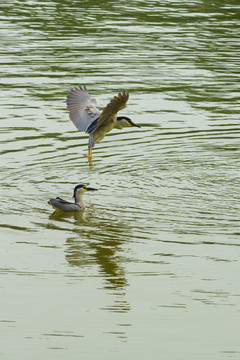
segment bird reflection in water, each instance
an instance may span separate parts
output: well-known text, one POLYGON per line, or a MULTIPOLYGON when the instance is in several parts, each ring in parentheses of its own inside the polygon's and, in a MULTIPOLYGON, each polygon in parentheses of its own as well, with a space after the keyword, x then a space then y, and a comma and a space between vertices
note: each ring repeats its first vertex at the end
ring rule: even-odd
POLYGON ((94 206, 89 206, 83 215, 83 212, 73 213, 62 213, 54 212, 49 218, 56 221, 67 224, 71 223, 75 227, 71 229, 75 236, 69 237, 66 242, 66 259, 71 266, 82 267, 92 265, 98 265, 100 269, 100 273, 105 280, 103 288, 110 291, 109 293, 116 296, 114 304, 104 307, 105 310, 117 312, 128 312, 130 309, 130 304, 125 300, 126 288, 128 285, 124 268, 122 265, 121 248, 123 244, 126 245, 127 241, 130 237, 131 233, 131 228, 126 224, 116 219, 110 220, 109 216, 98 218, 94 211, 94 206))

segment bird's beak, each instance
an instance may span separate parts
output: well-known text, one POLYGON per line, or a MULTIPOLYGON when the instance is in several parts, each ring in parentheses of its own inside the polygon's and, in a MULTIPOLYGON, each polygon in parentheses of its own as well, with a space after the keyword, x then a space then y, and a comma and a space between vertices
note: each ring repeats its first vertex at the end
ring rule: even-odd
POLYGON ((134 123, 132 123, 132 127, 133 126, 140 128, 142 127, 134 123))
POLYGON ((93 188, 89 187, 87 187, 86 190, 89 191, 97 191, 98 189, 93 188))

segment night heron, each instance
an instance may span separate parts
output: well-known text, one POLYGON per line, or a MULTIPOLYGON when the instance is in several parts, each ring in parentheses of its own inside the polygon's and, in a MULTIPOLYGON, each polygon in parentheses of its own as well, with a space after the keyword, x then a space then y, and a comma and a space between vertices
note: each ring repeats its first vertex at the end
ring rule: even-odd
POLYGON ((85 205, 83 201, 83 194, 87 191, 96 191, 97 189, 85 186, 86 185, 80 184, 74 188, 73 198, 75 199, 75 203, 72 203, 62 199, 59 197, 54 198, 56 199, 49 199, 48 204, 52 206, 55 210, 60 210, 66 212, 70 212, 83 211, 85 207, 85 205))
POLYGON ((114 128, 122 130, 122 128, 131 126, 140 127, 127 117, 123 116, 117 116, 118 111, 125 108, 130 94, 125 90, 114 97, 102 111, 98 110, 96 100, 90 97, 86 87, 79 86, 70 90, 67 96, 66 101, 70 119, 79 130, 83 131, 89 135, 88 148, 88 155, 84 155, 88 158, 88 165, 92 168, 92 149, 96 143, 103 139, 106 134, 114 128))

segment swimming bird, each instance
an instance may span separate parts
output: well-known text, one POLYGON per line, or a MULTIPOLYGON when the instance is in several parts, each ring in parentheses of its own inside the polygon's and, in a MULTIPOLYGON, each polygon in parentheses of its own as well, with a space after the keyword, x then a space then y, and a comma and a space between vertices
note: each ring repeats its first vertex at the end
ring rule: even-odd
POLYGON ((74 88, 69 91, 66 100, 67 107, 69 112, 69 116, 71 120, 78 129, 88 134, 89 134, 88 149, 88 155, 84 155, 87 157, 90 168, 92 167, 92 149, 96 143, 103 139, 106 133, 110 132, 113 128, 120 129, 131 126, 137 127, 141 128, 129 118, 125 116, 117 116, 118 111, 124 109, 129 98, 129 92, 125 90, 112 98, 108 105, 104 108, 102 112, 96 107, 97 103, 95 99, 91 98, 85 85, 84 87, 80 86, 74 88))
POLYGON ((54 198, 56 199, 49 199, 48 204, 52 206, 55 210, 61 210, 65 212, 70 212, 83 211, 85 207, 82 196, 87 191, 96 191, 97 189, 89 187, 86 186, 86 185, 80 184, 76 186, 75 185, 73 196, 74 200, 75 198, 75 203, 72 203, 62 199, 59 197, 54 198))

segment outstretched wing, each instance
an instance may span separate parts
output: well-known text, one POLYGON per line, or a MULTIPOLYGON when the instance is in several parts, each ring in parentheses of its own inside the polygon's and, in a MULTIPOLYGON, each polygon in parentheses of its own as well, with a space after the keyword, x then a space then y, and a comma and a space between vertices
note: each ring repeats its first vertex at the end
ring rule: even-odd
POLYGON ((90 97, 85 86, 83 87, 79 86, 70 90, 67 96, 66 101, 67 107, 69 112, 69 116, 71 120, 78 129, 87 132, 88 127, 97 119, 101 116, 101 111, 95 106, 97 105, 96 100, 90 97))
POLYGON ((106 122, 113 119, 116 116, 117 112, 125 108, 129 97, 129 93, 127 90, 123 90, 123 92, 118 94, 118 96, 114 96, 114 97, 106 107, 105 107, 100 116, 100 118, 97 123, 97 128, 106 122))

